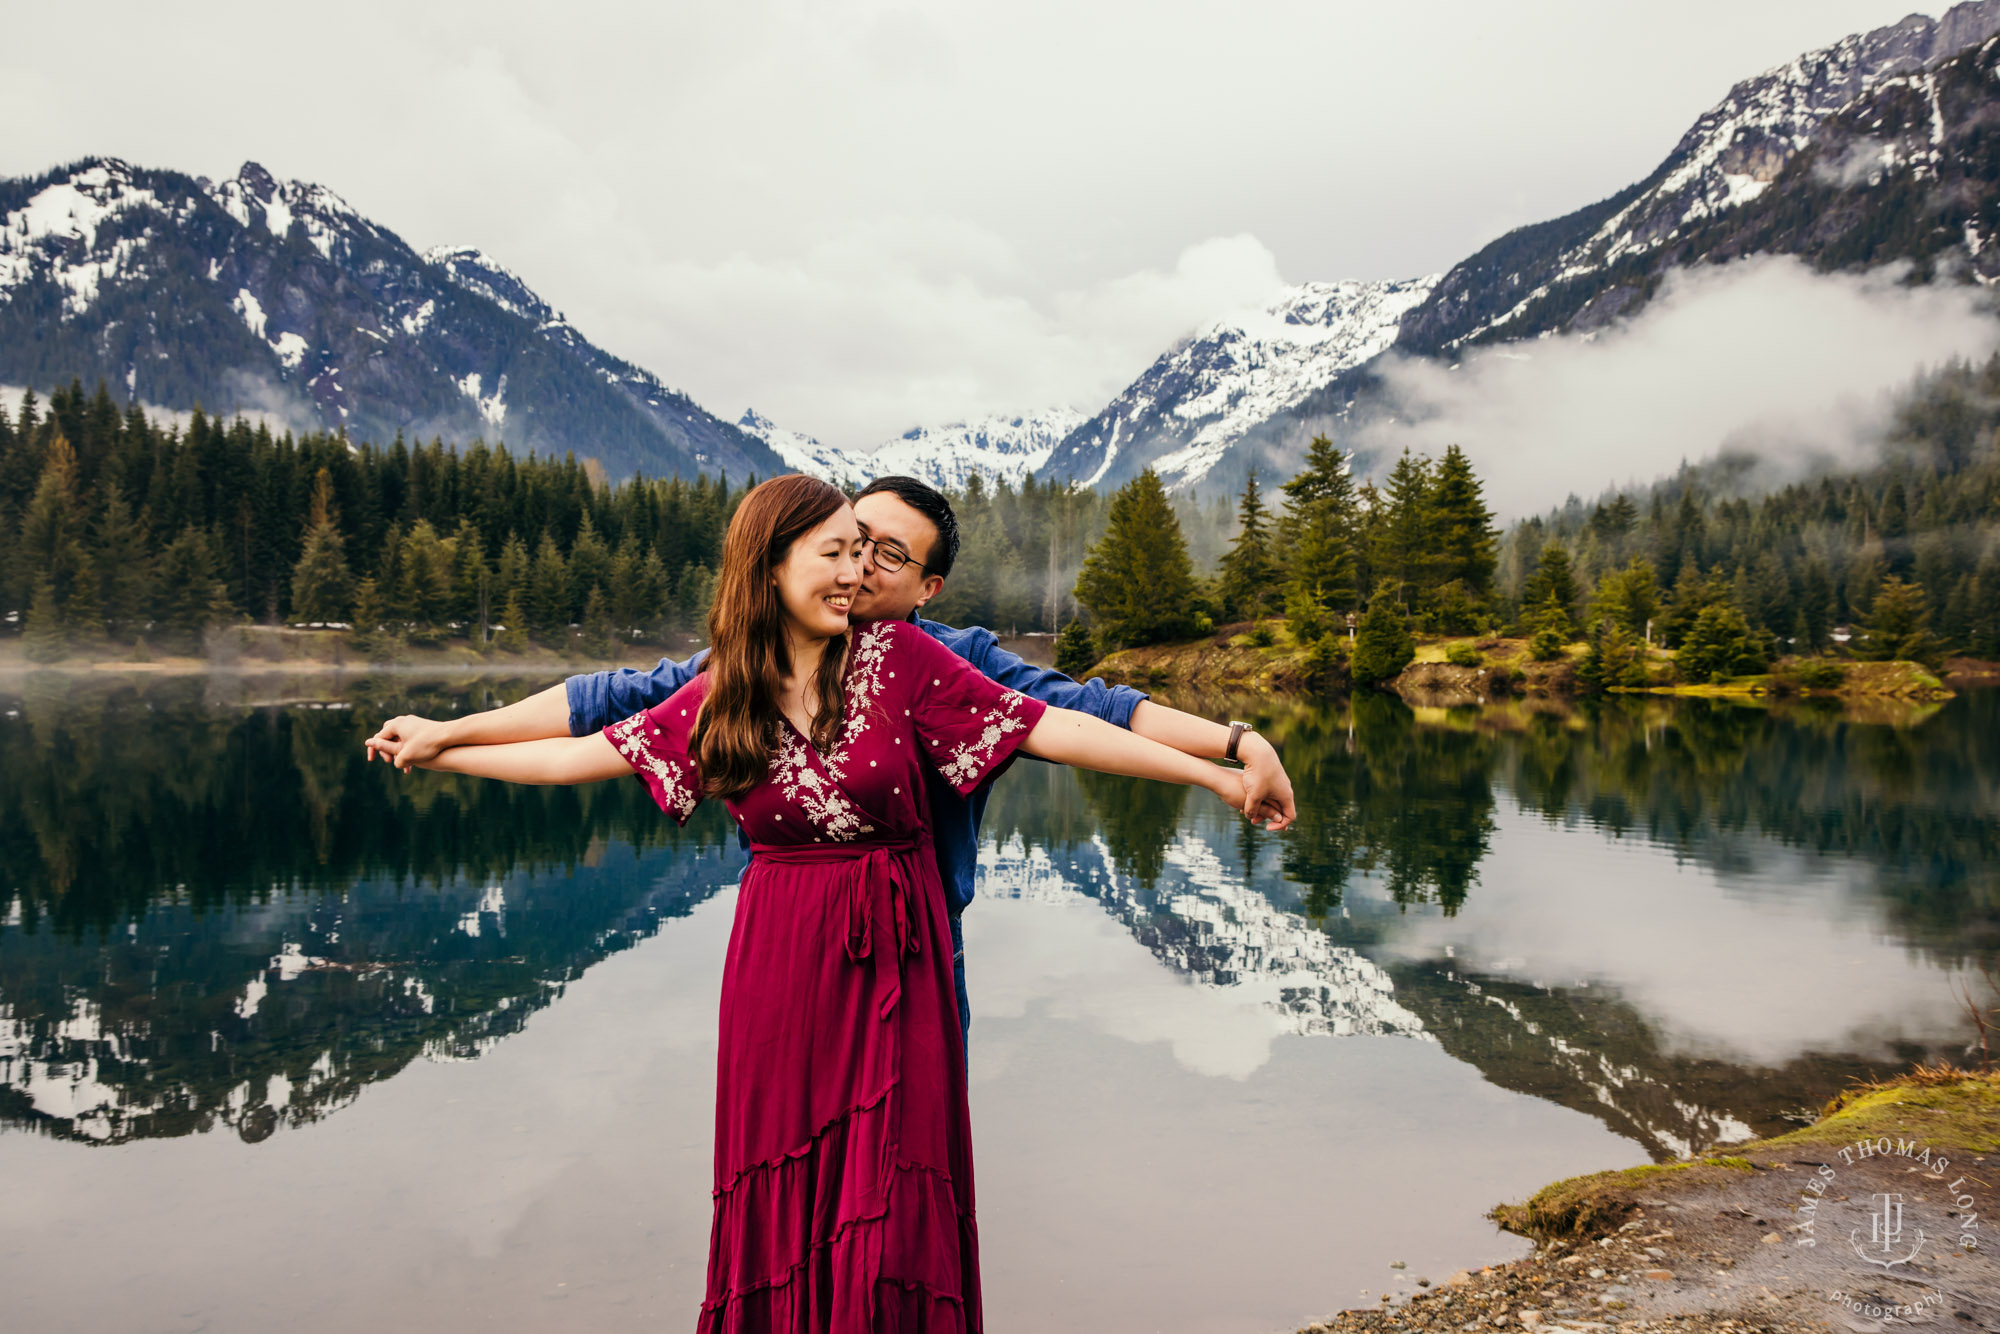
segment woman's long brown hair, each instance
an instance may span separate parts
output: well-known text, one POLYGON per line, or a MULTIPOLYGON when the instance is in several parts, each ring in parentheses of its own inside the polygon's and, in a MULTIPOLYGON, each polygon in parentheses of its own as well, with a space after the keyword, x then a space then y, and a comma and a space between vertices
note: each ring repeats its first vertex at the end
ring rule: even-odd
MULTIPOLYGON (((822 480, 795 474, 772 479, 752 489, 738 507, 727 530, 715 600, 708 619, 711 649, 704 668, 711 681, 691 734, 692 752, 708 797, 731 797, 747 791, 766 776, 771 751, 784 720, 778 704, 784 678, 792 669, 781 604, 772 576, 795 543, 849 503, 843 492, 822 480)), ((841 681, 847 638, 843 634, 827 641, 807 694, 817 700, 811 740, 822 752, 829 747, 841 720, 841 681)))

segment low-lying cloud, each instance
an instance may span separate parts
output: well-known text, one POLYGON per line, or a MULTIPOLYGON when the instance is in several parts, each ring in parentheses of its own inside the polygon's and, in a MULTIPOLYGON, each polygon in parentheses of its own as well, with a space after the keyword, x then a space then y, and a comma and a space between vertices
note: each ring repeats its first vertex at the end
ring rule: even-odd
POLYGON ((1900 267, 1859 274, 1819 275, 1791 258, 1763 258, 1673 273, 1655 299, 1633 319, 1599 331, 1473 351, 1457 366, 1397 357, 1381 367, 1397 417, 1360 430, 1353 443, 1385 459, 1405 448, 1436 454, 1453 442, 1461 445, 1487 480, 1488 498, 1504 520, 1545 509, 1572 492, 1590 497, 1606 487, 1647 481, 1723 451, 1753 453, 1781 469, 1799 470, 1821 461, 1853 460, 1880 438, 1898 392, 1919 373, 1955 358, 1984 358, 2000 347, 2000 321, 1983 289, 1952 284, 1905 285, 1900 267))

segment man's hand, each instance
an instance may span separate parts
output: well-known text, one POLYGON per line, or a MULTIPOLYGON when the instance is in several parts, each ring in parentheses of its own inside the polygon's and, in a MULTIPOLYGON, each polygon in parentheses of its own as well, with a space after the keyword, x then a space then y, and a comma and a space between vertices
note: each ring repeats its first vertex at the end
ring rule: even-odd
POLYGON ((440 752, 453 744, 449 724, 412 715, 403 715, 391 719, 363 744, 370 759, 381 758, 406 772, 435 758, 440 752))
POLYGON ((1243 764, 1244 814, 1271 832, 1283 831, 1296 821, 1297 813, 1293 788, 1275 747, 1258 733, 1248 732, 1239 739, 1238 756, 1243 764))

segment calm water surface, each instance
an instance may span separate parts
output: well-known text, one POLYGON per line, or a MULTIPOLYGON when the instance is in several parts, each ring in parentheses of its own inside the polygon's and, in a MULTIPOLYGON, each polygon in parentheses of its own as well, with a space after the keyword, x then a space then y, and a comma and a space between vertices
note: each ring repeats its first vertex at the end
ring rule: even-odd
MULTIPOLYGON (((989 812, 980 897, 965 919, 973 1000, 972 1087, 989 1323, 997 1330, 1268 1331, 1525 1249, 1482 1215, 1556 1177, 1783 1130, 1854 1076, 1965 1048, 1951 981, 2000 945, 2000 695, 1970 694, 1939 709, 1860 716, 1663 699, 1565 711, 1414 712, 1387 698, 1262 709, 1300 788, 1301 825, 1282 837, 1252 831, 1208 796, 1023 763, 1002 779, 989 812)), ((264 684, 231 677, 121 685, 48 677, 0 685, 0 1261, 10 1331, 202 1331, 412 1328, 627 1331, 691 1326, 705 1259, 716 992, 742 858, 716 805, 677 830, 632 782, 542 791, 364 765, 359 740, 391 712, 489 707, 544 684, 264 684)))

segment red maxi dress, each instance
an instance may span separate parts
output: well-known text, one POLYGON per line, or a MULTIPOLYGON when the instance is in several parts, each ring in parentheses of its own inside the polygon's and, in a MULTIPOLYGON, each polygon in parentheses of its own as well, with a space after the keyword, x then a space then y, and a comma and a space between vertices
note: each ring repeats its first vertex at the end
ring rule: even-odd
MULTIPOLYGON (((876 1331, 978 1331, 983 1329, 965 1065, 954 994, 947 902, 930 843, 924 765, 967 794, 1008 761, 1045 706, 995 684, 912 625, 884 620, 855 629, 844 676, 844 715, 833 747, 824 757, 787 722, 763 782, 726 805, 751 839, 753 856, 742 883, 722 981, 717 1079, 714 1209, 701 1334, 871 1334, 876 1331)), ((702 674, 657 707, 613 725, 606 732, 663 809, 684 823, 700 799, 700 781, 689 753, 689 731, 710 679, 702 674)))

